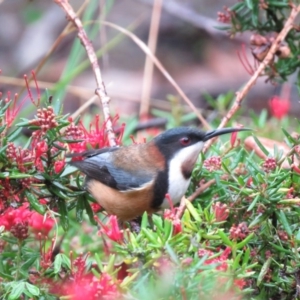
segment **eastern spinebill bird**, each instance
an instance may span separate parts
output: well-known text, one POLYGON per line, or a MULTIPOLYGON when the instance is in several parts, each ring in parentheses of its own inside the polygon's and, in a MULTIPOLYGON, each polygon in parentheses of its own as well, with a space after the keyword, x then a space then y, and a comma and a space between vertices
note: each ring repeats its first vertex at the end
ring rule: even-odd
POLYGON ((250 129, 238 128, 230 128, 218 129, 206 132, 194 128, 181 127, 168 130, 146 143, 142 144, 133 144, 129 146, 115 147, 109 147, 96 150, 90 150, 73 156, 81 156, 83 160, 74 160, 69 163, 76 167, 86 175, 86 188, 103 208, 110 214, 115 215, 122 221, 131 220, 141 215, 145 212, 151 213, 170 206, 168 201, 165 197, 168 193, 174 205, 178 204, 186 192, 190 182, 193 169, 199 155, 206 141, 214 137, 228 133, 231 133, 250 129))

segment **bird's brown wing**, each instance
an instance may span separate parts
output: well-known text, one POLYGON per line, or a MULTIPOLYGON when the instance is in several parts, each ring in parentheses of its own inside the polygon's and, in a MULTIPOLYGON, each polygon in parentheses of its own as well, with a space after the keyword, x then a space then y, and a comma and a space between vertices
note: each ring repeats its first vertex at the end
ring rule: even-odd
MULTIPOLYGON (((137 167, 134 171, 121 168, 113 164, 115 151, 120 148, 105 148, 107 149, 94 150, 86 152, 81 155, 84 159, 80 161, 71 161, 70 164, 76 167, 85 174, 87 175, 87 180, 93 179, 99 181, 104 184, 114 189, 121 191, 126 191, 131 190, 138 189, 147 184, 151 182, 154 178, 154 172, 147 172, 147 170, 137 167)), ((124 154, 125 156, 125 152, 123 149, 124 154)), ((126 160, 126 156, 124 159, 126 160)))

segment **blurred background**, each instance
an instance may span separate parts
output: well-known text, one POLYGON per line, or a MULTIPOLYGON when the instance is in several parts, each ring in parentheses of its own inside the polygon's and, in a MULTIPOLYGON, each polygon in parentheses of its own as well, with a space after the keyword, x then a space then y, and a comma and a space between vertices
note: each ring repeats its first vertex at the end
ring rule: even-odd
MULTIPOLYGON (((124 116, 164 116, 163 112, 174 113, 176 107, 188 114, 191 111, 162 73, 154 67, 153 76, 144 74, 146 55, 131 39, 112 27, 105 25, 98 21, 109 21, 133 33, 143 41, 148 43, 153 7, 155 8, 154 17, 159 21, 158 34, 152 33, 152 42, 156 43, 156 56, 186 94, 199 109, 204 110, 204 114, 209 121, 215 116, 206 112, 219 106, 213 104, 222 98, 224 111, 229 106, 234 94, 250 77, 240 61, 237 52, 242 50, 242 44, 246 45, 248 61, 254 66, 249 42, 250 34, 246 34, 230 37, 226 30, 217 29, 227 24, 217 22, 218 12, 236 3, 236 0, 123 0, 119 1, 107 0, 88 1, 74 0, 69 3, 78 11, 96 51, 98 51, 103 79, 110 97, 112 112, 124 116)), ((83 48, 75 37, 76 33, 68 23, 62 9, 52 1, 6 0, 0 2, 0 68, 2 72, 0 79, 0 91, 5 94, 8 90, 21 93, 24 85, 23 75, 35 69, 41 90, 47 87, 51 96, 64 100, 64 112, 72 112, 85 103, 94 95, 95 80, 89 63, 84 63, 87 57, 83 48)), ((243 103, 243 113, 246 117, 250 108, 258 114, 264 108, 268 108, 268 102, 271 97, 281 93, 281 86, 265 83, 265 78, 260 78, 243 103)), ((296 78, 290 78, 292 108, 290 110, 296 116, 299 112, 298 96, 292 85, 296 78)), ((99 104, 96 99, 89 108, 95 109, 99 104)))

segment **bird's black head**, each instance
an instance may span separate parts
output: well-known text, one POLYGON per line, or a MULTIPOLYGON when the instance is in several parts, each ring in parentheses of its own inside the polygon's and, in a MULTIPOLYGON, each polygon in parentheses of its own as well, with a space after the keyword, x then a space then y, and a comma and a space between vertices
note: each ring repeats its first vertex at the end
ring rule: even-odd
POLYGON ((235 132, 240 131, 248 130, 250 129, 238 128, 226 128, 213 130, 206 132, 199 130, 195 128, 183 127, 179 127, 168 130, 154 138, 154 141, 156 145, 167 160, 172 158, 176 154, 182 152, 184 156, 189 156, 194 155, 198 156, 199 152, 203 149, 204 142, 212 138, 223 134, 235 132))
MULTIPOLYGON (((168 159, 170 159, 180 150, 202 142, 203 144, 205 136, 205 132, 193 128, 183 127, 178 127, 166 131, 156 137, 155 137, 154 141, 156 145, 164 156, 168 159)), ((201 150, 203 145, 201 147, 199 144, 199 153, 201 150)))

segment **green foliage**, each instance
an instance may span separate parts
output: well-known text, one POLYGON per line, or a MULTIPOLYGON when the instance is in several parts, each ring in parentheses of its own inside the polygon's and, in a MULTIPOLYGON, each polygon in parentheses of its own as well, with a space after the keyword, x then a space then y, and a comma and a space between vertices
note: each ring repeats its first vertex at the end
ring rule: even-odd
MULTIPOLYGON (((223 21, 231 23, 231 25, 222 28, 229 31, 232 36, 239 32, 249 31, 260 35, 259 40, 253 36, 252 39, 252 52, 259 62, 265 57, 265 56, 272 43, 272 39, 282 30, 293 7, 300 4, 296 1, 290 1, 286 0, 282 1, 271 1, 245 0, 235 4, 228 9, 223 15, 223 21), (261 42, 263 38, 265 41, 261 42)), ((299 40, 300 38, 299 31, 296 26, 288 34, 285 40, 279 45, 276 54, 277 57, 271 65, 267 67, 265 72, 268 77, 268 79, 280 81, 287 81, 288 76, 295 73, 299 73, 299 69, 300 63, 298 58, 299 54, 299 40)))
MULTIPOLYGON (((191 195, 206 183, 211 183, 194 198, 192 203, 186 200, 186 208, 179 217, 177 207, 148 217, 145 212, 137 231, 128 223, 120 225, 113 216, 108 217, 103 213, 84 189, 84 177, 68 164, 67 152, 108 146, 104 126, 100 125, 98 117, 89 119, 84 126, 82 120, 72 120, 62 113, 62 99, 66 85, 89 65, 83 58, 83 52, 77 40, 72 48, 66 68, 61 79, 53 89, 57 94, 51 104, 46 99, 42 105, 32 100, 38 110, 34 119, 20 118, 12 125, 21 109, 13 100, 2 100, 0 107, 0 275, 0 299, 78 299, 146 299, 296 299, 299 279, 300 205, 299 184, 299 137, 292 135, 288 128, 292 121, 287 118, 281 120, 269 119, 265 110, 258 115, 250 112, 250 118, 242 122, 264 134, 284 138, 291 149, 290 153, 283 153, 277 146, 271 152, 254 132, 254 142, 266 156, 263 160, 257 156, 255 150, 244 147, 241 141, 229 143, 226 136, 213 146, 207 156, 201 155, 193 173, 187 196, 191 195), (31 138, 19 137, 25 130, 30 130, 31 138), (283 126, 282 132, 274 132, 273 127, 283 126)), ((264 46, 270 47, 269 36, 281 30, 291 9, 289 1, 248 1, 240 1, 230 8, 232 27, 225 28, 233 34, 249 29, 269 39, 264 46)), ((299 34, 294 28, 287 37, 287 43, 292 55, 283 58, 279 55, 267 72, 270 79, 279 78, 284 79, 298 70, 299 34)), ((166 118, 168 128, 188 123, 195 119, 194 114, 187 114, 180 106, 180 100, 175 96, 168 96, 172 112, 152 111, 153 115, 166 118)), ((206 95, 207 102, 218 112, 213 125, 226 113, 234 94, 229 93, 214 99, 206 95)), ((92 1, 91 7, 83 15, 84 25, 88 28, 90 37, 98 33, 99 25, 90 21, 95 11, 96 1, 92 1)), ((137 118, 130 118, 123 138, 127 144, 129 137, 137 123, 137 118)), ((121 39, 117 36, 97 52, 98 56, 121 39)), ((239 133, 239 140, 245 138, 249 133, 239 133)), ((109 1, 106 10, 110 9, 114 1, 109 1)))

